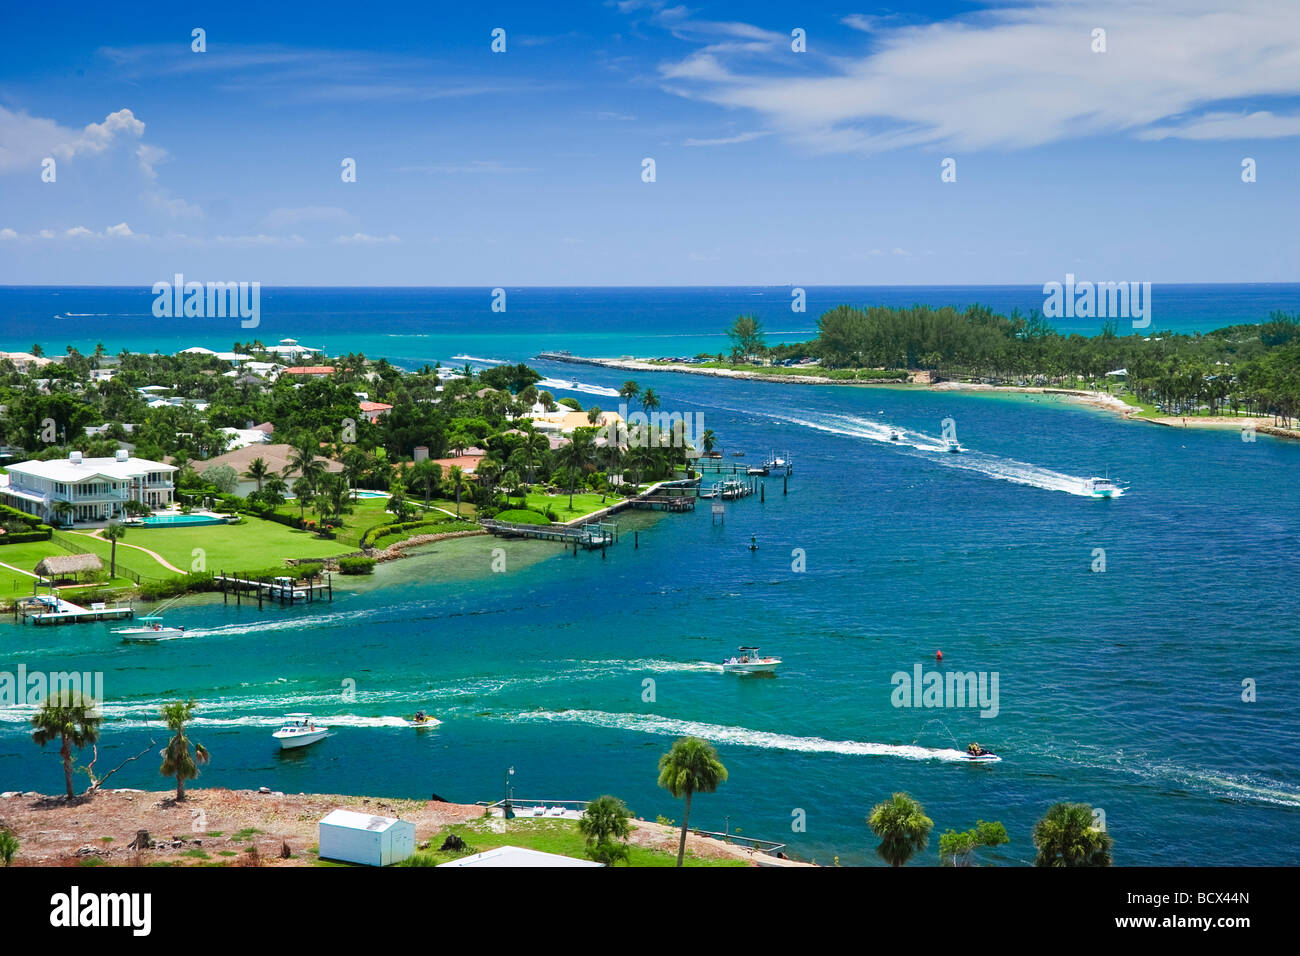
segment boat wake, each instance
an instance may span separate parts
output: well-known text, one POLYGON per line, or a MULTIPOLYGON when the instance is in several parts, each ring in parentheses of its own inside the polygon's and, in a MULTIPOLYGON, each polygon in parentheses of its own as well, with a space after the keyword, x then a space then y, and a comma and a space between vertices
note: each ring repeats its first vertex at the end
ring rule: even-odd
POLYGON ((836 741, 815 737, 805 737, 650 715, 581 710, 523 712, 513 716, 515 720, 578 723, 609 729, 626 730, 665 736, 693 736, 719 743, 751 747, 809 753, 827 753, 854 756, 883 756, 922 761, 969 762, 964 752, 954 749, 939 749, 913 745, 900 745, 858 741, 836 741))
POLYGON ((570 391, 608 397, 619 397, 619 391, 614 388, 578 382, 571 380, 562 380, 550 378, 544 378, 536 383, 537 389, 570 391))
MULTIPOLYGON (((949 453, 945 439, 919 431, 847 415, 828 415, 821 419, 785 418, 789 422, 835 435, 862 439, 918 452, 940 465, 972 472, 994 479, 1084 497, 1092 497, 1088 477, 1070 475, 1027 463, 965 448, 959 454, 949 453)), ((1112 497, 1121 497, 1124 491, 1117 489, 1112 497)))

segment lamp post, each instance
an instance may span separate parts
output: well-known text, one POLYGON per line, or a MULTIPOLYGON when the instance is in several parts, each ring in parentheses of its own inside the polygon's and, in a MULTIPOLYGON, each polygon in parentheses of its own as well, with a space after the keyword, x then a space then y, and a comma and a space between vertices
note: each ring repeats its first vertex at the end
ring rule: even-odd
POLYGON ((510 800, 511 793, 510 782, 510 777, 516 772, 512 765, 507 770, 505 774, 503 788, 504 786, 503 817, 506 819, 514 819, 514 814, 510 800))

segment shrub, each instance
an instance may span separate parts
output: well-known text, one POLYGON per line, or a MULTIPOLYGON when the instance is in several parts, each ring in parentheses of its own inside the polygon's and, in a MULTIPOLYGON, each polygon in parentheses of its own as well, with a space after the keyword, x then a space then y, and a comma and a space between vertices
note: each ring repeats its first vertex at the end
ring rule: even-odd
POLYGON ((0 862, 6 867, 10 865, 19 848, 19 841, 13 832, 7 828, 0 828, 0 862))
POLYGON ((376 564, 375 559, 366 557, 348 557, 338 559, 338 569, 341 574, 350 575, 371 574, 376 564))

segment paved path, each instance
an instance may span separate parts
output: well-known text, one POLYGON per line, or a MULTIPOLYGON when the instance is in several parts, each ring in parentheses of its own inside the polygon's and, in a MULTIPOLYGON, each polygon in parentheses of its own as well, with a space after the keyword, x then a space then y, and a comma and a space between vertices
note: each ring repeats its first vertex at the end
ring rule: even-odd
MULTIPOLYGON (((160 555, 149 549, 119 541, 118 547, 131 548, 142 552, 152 557, 162 566, 178 574, 187 574, 183 570, 174 566, 160 555)), ((70 532, 74 534, 78 534, 111 544, 108 540, 102 537, 102 528, 92 533, 80 532, 70 532)))

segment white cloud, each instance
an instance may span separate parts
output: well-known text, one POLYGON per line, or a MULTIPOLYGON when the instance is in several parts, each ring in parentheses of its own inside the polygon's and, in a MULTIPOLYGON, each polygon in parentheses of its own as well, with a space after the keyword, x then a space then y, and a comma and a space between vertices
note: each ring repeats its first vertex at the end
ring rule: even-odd
POLYGON ((1000 7, 941 22, 897 26, 863 18, 845 18, 853 30, 871 29, 871 39, 861 55, 801 61, 800 72, 769 57, 754 57, 743 51, 710 44, 660 68, 667 92, 758 115, 768 128, 813 151, 870 152, 903 147, 929 146, 958 149, 1022 148, 1087 136, 1120 135, 1221 139, 1297 135, 1295 116, 1229 117, 1222 109, 1229 103, 1300 94, 1300 5, 1256 0, 1105 0, 1084 5, 1065 0, 1046 0, 1033 4, 1003 0, 1000 7), (1107 29, 1107 53, 1092 52, 1092 29, 1107 29))
POLYGON ((374 236, 358 232, 350 236, 346 236, 342 235, 336 238, 335 242, 345 244, 363 244, 396 243, 401 241, 396 235, 390 234, 387 236, 374 236))
POLYGON ((123 222, 107 228, 105 232, 105 236, 117 238, 128 238, 136 236, 127 223, 123 222))
POLYGON ((0 240, 13 240, 19 238, 18 233, 11 228, 0 229, 0 240))
POLYGON ((737 134, 732 136, 709 139, 688 138, 683 145, 690 147, 728 145, 748 142, 769 135, 769 131, 754 131, 737 134))
POLYGON ((89 229, 83 226, 76 226, 65 231, 65 236, 69 238, 78 238, 95 237, 95 233, 89 229))
POLYGON ((13 111, 0 106, 0 172, 38 168, 43 158, 50 156, 65 160, 81 154, 98 154, 104 152, 120 138, 140 138, 146 126, 128 109, 122 109, 108 115, 102 123, 90 123, 81 130, 65 128, 53 120, 13 111))
POLYGON ((1252 113, 1232 113, 1224 112, 1206 113, 1199 117, 1177 120, 1167 125, 1148 129, 1138 133, 1139 138, 1149 140, 1160 140, 1170 138, 1195 140, 1246 139, 1269 139, 1300 135, 1300 114, 1277 115, 1268 111, 1259 111, 1252 113))

